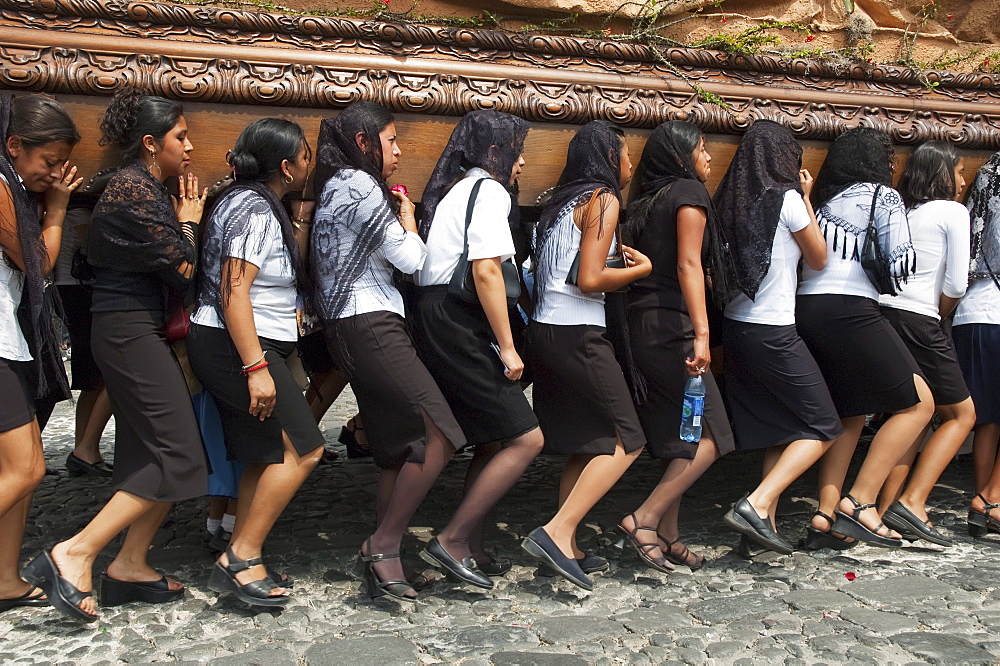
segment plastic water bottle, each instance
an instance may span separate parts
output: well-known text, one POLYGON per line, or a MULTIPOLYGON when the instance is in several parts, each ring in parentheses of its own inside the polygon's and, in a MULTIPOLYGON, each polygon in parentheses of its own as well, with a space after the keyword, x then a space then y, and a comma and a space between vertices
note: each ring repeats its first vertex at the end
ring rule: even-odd
POLYGON ((704 381, 700 375, 688 377, 684 390, 681 422, 679 435, 682 440, 695 443, 701 439, 702 429, 702 419, 706 392, 704 381))

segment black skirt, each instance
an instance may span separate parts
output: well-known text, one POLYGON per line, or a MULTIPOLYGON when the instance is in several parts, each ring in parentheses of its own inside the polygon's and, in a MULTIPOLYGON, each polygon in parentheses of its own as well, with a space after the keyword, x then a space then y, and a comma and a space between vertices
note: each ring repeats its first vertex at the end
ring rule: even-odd
POLYGON ((93 316, 92 339, 93 353, 104 379, 115 420, 115 462, 112 481, 114 491, 124 491, 149 500, 164 502, 176 502, 204 495, 207 489, 207 461, 186 382, 179 364, 165 340, 163 313, 154 311, 129 311, 125 312, 95 312, 93 316))
POLYGON ((871 414, 892 413, 912 407, 920 401, 912 375, 922 375, 921 370, 900 337, 881 313, 876 301, 866 297, 823 294, 798 296, 796 303, 796 324, 799 334, 807 345, 822 373, 841 418, 871 414))
POLYGON ((727 394, 737 444, 740 450, 754 450, 783 445, 800 440, 830 441, 842 434, 843 428, 831 396, 819 368, 802 339, 797 334, 795 325, 775 326, 727 320, 724 329, 724 340, 727 394))
POLYGON ((4 433, 32 422, 35 417, 35 407, 24 371, 24 362, 12 361, 0 357, 0 393, 3 397, 4 405, 0 412, 0 433, 4 433))
POLYGON ((326 373, 337 369, 336 364, 329 351, 323 330, 318 330, 299 338, 297 347, 304 369, 309 375, 326 373))
MULTIPOLYGON (((633 358, 646 379, 647 387, 647 399, 636 408, 648 441, 647 450, 656 459, 693 459, 699 443, 683 441, 679 435, 684 388, 688 375, 685 360, 693 354, 694 331, 688 313, 662 306, 630 304, 628 311, 628 321, 633 358)), ((711 372, 703 374, 706 392, 703 423, 707 426, 721 454, 725 455, 735 450, 734 437, 719 388, 711 372)))
POLYGON ((962 402, 971 396, 964 380, 952 340, 942 327, 940 321, 932 317, 897 308, 881 307, 882 313, 897 332, 913 356, 928 384, 937 405, 952 405, 962 402))
POLYGON ((92 299, 93 287, 89 285, 59 285, 58 290, 65 314, 65 319, 71 342, 71 388, 75 390, 88 391, 96 390, 101 386, 102 378, 92 353, 91 340, 92 316, 90 310, 92 299))
POLYGON ((958 360, 963 376, 972 396, 976 412, 976 426, 993 423, 1000 424, 1000 374, 997 370, 1000 366, 1000 325, 980 323, 956 325, 952 329, 958 360))
POLYGON ((295 343, 258 338, 269 365, 267 369, 276 387, 276 403, 272 415, 263 421, 249 413, 250 401, 247 378, 242 372, 242 360, 226 329, 192 324, 187 341, 188 355, 193 370, 205 389, 215 398, 223 428, 228 460, 246 464, 265 464, 282 463, 284 459, 282 432, 286 433, 298 455, 303 456, 324 445, 324 441, 307 402, 285 361, 295 348, 295 343))
POLYGON ((468 304, 448 295, 446 284, 414 289, 412 325, 414 342, 421 359, 445 397, 469 444, 475 445, 514 439, 538 427, 538 421, 518 383, 508 380, 504 374, 502 362, 489 344, 495 341, 487 318, 480 305, 468 304))
POLYGON ((528 361, 533 369, 533 395, 534 409, 545 436, 544 453, 567 455, 579 454, 600 455, 614 454, 619 436, 627 453, 646 446, 646 440, 621 369, 603 327, 591 325, 555 325, 533 322, 527 328, 528 361))
POLYGON ((401 316, 393 312, 380 311, 324 322, 331 353, 340 367, 345 368, 360 411, 364 416, 365 430, 376 465, 382 468, 396 468, 406 462, 422 463, 425 459, 426 441, 425 413, 457 450, 465 447, 466 439, 444 396, 425 366, 418 357, 401 316))

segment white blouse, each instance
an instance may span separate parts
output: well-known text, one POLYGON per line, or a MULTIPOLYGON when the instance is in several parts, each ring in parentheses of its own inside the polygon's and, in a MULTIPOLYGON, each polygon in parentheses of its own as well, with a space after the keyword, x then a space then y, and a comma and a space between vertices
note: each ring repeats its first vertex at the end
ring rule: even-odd
MULTIPOLYGON (((16 314, 21 300, 24 283, 24 276, 23 272, 9 264, 6 255, 0 250, 0 358, 12 361, 31 361, 32 357, 26 340, 20 327, 16 314)), ((0 178, 7 182, 1 173, 0 178)))

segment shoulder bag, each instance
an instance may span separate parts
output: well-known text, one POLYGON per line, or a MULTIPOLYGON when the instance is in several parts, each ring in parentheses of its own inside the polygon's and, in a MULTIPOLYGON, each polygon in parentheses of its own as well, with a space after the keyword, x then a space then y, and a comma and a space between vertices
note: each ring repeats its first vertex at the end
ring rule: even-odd
POLYGON ((896 296, 897 292, 894 279, 891 274, 890 269, 882 248, 878 240, 877 230, 874 223, 878 196, 883 186, 877 185, 873 197, 866 235, 861 254, 861 264, 868 278, 879 294, 896 296))
MULTIPOLYGON (((616 225, 614 236, 617 243, 617 255, 607 258, 605 266, 608 268, 626 268, 627 266, 624 255, 620 233, 620 225, 616 225)), ((565 283, 570 285, 577 286, 581 252, 578 248, 566 276, 565 283)), ((599 187, 592 195, 584 214, 584 224, 588 218, 591 208, 600 191, 599 187)), ((581 242, 582 240, 582 229, 581 231, 581 242)))

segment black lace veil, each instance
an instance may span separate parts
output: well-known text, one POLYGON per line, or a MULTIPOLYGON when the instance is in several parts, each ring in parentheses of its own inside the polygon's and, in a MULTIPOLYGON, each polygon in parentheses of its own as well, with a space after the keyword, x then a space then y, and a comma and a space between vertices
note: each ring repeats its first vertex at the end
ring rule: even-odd
POLYGON ((324 119, 321 123, 317 147, 317 163, 314 180, 317 197, 328 179, 343 168, 362 170, 370 175, 381 185, 388 201, 393 201, 382 174, 383 162, 380 133, 393 120, 393 116, 383 107, 373 102, 358 101, 349 105, 334 118, 324 119), (358 146, 356 138, 359 133, 363 135, 368 148, 364 151, 358 146))
MULTIPOLYGON (((476 110, 464 115, 454 129, 449 140, 432 173, 422 197, 423 211, 420 224, 420 235, 426 240, 438 204, 447 192, 469 169, 477 167, 484 169, 514 195, 515 190, 508 182, 515 164, 522 154, 529 126, 528 121, 513 115, 493 110, 476 110)), ((511 211, 518 210, 515 201, 511 211)))
POLYGON ((825 160, 817 176, 811 196, 813 206, 817 210, 839 193, 856 183, 874 183, 891 187, 892 181, 894 150, 889 136, 880 130, 866 127, 858 127, 847 131, 835 140, 830 146, 825 160))
POLYGON ((20 320, 27 323, 23 331, 33 358, 30 377, 35 399, 49 398, 52 402, 70 398, 70 393, 65 371, 55 338, 52 323, 53 312, 61 314, 61 306, 55 289, 45 290, 45 276, 48 260, 37 212, 38 197, 24 187, 7 154, 6 145, 13 95, 3 93, 0 97, 0 171, 5 177, 13 198, 18 241, 24 266, 23 313, 20 320))
POLYGON ((981 167, 971 188, 966 203, 970 212, 972 237, 970 270, 969 277, 973 279, 986 279, 1000 280, 1000 152, 997 152, 981 167))
POLYGON ((735 286, 753 301, 758 289, 770 267, 772 246, 786 192, 793 189, 802 194, 799 184, 799 172, 801 168, 802 150, 790 130, 772 121, 757 119, 745 133, 713 199, 717 219, 730 245, 734 260, 735 286))

